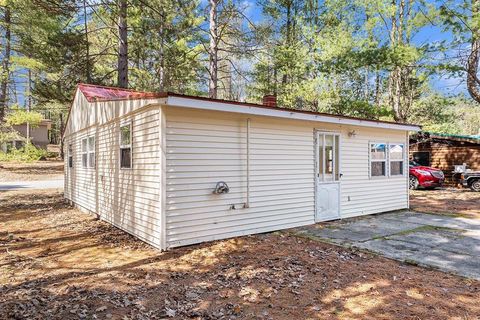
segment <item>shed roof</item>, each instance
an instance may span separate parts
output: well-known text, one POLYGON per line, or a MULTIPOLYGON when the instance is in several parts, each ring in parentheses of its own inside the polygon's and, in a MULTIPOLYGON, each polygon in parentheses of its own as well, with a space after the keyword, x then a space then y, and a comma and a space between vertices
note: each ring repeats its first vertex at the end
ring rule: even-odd
POLYGON ((412 136, 413 141, 414 140, 423 141, 431 139, 440 140, 446 140, 455 141, 468 142, 473 143, 480 144, 480 136, 476 135, 462 135, 442 133, 431 132, 425 131, 421 131, 412 136))
POLYGON ((305 120, 320 121, 349 124, 373 127, 378 127, 418 131, 420 130, 420 125, 400 123, 341 115, 279 107, 273 107, 260 104, 234 101, 187 95, 170 92, 145 92, 128 89, 87 84, 79 84, 78 88, 86 98, 88 102, 117 101, 139 99, 146 99, 167 98, 167 105, 191 107, 193 108, 236 112, 240 113, 278 117, 305 120), (212 104, 216 106, 211 108, 212 104))

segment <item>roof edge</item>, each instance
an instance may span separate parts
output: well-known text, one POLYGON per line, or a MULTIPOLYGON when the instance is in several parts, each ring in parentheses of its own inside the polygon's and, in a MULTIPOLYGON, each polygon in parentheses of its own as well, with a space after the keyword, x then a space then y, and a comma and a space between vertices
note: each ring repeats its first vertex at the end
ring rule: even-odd
MULTIPOLYGON (((182 102, 170 99, 170 97, 181 99, 202 101, 205 103, 212 102, 221 105, 240 106, 244 109, 239 108, 235 110, 230 108, 224 108, 220 107, 221 111, 262 115, 269 116, 276 116, 271 113, 283 113, 288 116, 279 116, 285 118, 292 118, 300 120, 309 120, 313 121, 339 123, 371 127, 381 127, 385 128, 392 127, 396 127, 399 129, 411 131, 421 131, 421 126, 420 125, 370 119, 325 113, 302 110, 293 109, 278 107, 272 107, 261 104, 234 101, 193 96, 168 92, 167 105, 172 105, 182 107, 182 102), (262 109, 270 111, 265 114, 261 114, 261 112, 245 112, 245 107, 262 109), (302 116, 297 117, 293 116, 293 114, 298 114, 302 116)), ((199 109, 210 109, 215 110, 204 105, 193 105, 191 104, 183 107, 189 107, 199 109)))
MULTIPOLYGON (((90 103, 128 100, 151 99, 167 98, 167 106, 170 97, 174 98, 199 101, 203 102, 203 109, 208 109, 205 103, 213 103, 217 105, 232 106, 229 108, 223 108, 226 112, 261 114, 260 110, 265 110, 264 115, 274 116, 286 118, 295 118, 301 120, 321 121, 320 119, 325 122, 340 123, 370 127, 379 127, 415 131, 417 132, 421 130, 421 126, 416 124, 401 123, 390 121, 378 120, 335 114, 326 113, 304 110, 293 109, 282 107, 272 107, 257 103, 243 102, 182 94, 171 92, 146 92, 116 87, 104 86, 82 83, 77 84, 77 90, 81 92, 85 98, 90 103), (89 97, 82 91, 82 87, 99 88, 131 92, 132 96, 115 98, 113 97, 105 98, 89 97), (258 109, 253 113, 252 108, 258 109), (250 112, 246 112, 248 109, 244 107, 250 108, 250 112)), ((191 107, 199 109, 200 105, 198 103, 195 105, 190 104, 183 107, 191 107)))

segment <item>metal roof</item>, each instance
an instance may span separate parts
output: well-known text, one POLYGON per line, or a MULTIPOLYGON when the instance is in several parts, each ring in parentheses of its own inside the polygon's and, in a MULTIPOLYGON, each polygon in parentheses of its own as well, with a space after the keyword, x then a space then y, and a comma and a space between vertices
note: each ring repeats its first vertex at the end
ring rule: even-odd
POLYGON ((480 136, 476 135, 464 135, 454 134, 440 133, 424 131, 422 131, 417 133, 417 136, 427 135, 429 138, 442 139, 460 141, 465 141, 475 143, 480 143, 480 136))
POLYGON ((78 89, 83 93, 88 102, 104 101, 117 100, 140 99, 145 98, 156 98, 161 97, 166 95, 161 93, 148 92, 136 91, 134 90, 115 87, 99 86, 100 85, 82 84, 84 83, 78 85, 78 89))

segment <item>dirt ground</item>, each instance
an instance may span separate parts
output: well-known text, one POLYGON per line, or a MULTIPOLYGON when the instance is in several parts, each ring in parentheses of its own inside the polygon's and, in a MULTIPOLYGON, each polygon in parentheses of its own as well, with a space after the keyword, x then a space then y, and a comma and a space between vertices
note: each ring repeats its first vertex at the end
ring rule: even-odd
POLYGON ((0 319, 279 319, 478 319, 480 315, 480 283, 433 270, 403 264, 380 257, 298 237, 282 232, 250 236, 175 249, 162 253, 109 225, 66 205, 60 192, 46 191, 31 192, 9 191, 0 193, 0 319))
POLYGON ((46 180, 60 177, 63 175, 64 165, 62 161, 37 161, 39 162, 23 163, 12 163, 8 162, 4 163, 0 163, 0 182, 13 181, 22 181, 29 180, 27 181, 40 180, 46 180))
POLYGON ((454 214, 472 218, 480 219, 480 192, 476 192, 466 189, 446 188, 448 189, 424 190, 417 190, 411 191, 410 198, 410 206, 412 210, 421 212, 447 214, 454 214))

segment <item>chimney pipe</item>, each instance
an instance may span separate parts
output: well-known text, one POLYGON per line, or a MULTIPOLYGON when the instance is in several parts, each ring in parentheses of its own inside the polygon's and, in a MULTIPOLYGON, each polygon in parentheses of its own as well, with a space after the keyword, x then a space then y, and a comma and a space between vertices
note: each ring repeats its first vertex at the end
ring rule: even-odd
POLYGON ((265 95, 263 98, 263 105, 270 107, 276 107, 277 105, 276 96, 274 95, 265 95))

